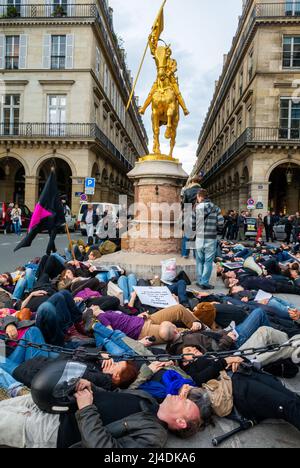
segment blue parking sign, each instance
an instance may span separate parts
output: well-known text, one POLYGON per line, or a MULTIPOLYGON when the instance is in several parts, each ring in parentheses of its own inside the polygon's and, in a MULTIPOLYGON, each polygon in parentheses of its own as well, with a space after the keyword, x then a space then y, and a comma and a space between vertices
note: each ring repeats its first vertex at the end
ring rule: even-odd
POLYGON ((86 178, 85 181, 85 188, 91 189, 95 189, 96 183, 96 179, 94 178, 86 178))

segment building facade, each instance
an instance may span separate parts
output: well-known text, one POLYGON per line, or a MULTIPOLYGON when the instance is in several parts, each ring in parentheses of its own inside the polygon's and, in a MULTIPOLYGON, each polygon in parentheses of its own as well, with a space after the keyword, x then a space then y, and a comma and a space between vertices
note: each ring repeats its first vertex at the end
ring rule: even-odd
POLYGON ((242 210, 247 208, 247 198, 252 197, 259 208, 254 213, 265 212, 269 209, 279 212, 294 213, 300 209, 300 3, 296 1, 256 0, 245 0, 243 4, 243 12, 229 54, 225 56, 222 74, 216 83, 215 92, 200 135, 196 164, 191 175, 204 174, 203 185, 210 190, 211 198, 225 210, 234 209, 242 210))
POLYGON ((94 201, 117 202, 119 194, 126 194, 132 199, 133 187, 127 176, 138 157, 147 153, 147 135, 138 111, 136 97, 128 113, 125 109, 132 84, 132 79, 126 65, 126 55, 121 43, 114 32, 112 12, 106 0, 98 0, 94 3, 72 0, 0 0, 0 201, 25 203, 32 210, 52 166, 56 167, 60 191, 66 195, 74 213, 78 211, 81 194, 84 190, 84 178, 93 176, 97 180, 94 201))

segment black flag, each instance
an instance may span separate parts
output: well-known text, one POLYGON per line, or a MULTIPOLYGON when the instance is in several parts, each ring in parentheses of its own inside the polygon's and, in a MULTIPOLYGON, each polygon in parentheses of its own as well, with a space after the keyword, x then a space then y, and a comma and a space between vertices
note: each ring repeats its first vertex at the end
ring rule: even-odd
POLYGON ((14 250, 15 252, 24 247, 29 247, 36 236, 41 232, 47 230, 50 232, 54 229, 66 223, 65 221, 64 209, 59 195, 55 172, 52 170, 41 195, 39 201, 36 206, 33 213, 27 235, 16 247, 14 250))

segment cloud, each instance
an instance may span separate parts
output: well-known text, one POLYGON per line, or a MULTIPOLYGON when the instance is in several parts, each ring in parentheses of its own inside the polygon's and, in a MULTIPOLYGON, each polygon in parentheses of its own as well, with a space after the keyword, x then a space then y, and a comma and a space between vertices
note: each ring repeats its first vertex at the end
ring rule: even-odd
MULTIPOLYGON (((241 11, 241 0, 215 0, 211 2, 207 0, 168 0, 165 9, 165 29, 163 33, 164 40, 171 45, 174 57, 178 63, 178 73, 180 88, 191 114, 185 118, 182 114, 178 129, 177 143, 174 155, 181 160, 186 171, 190 173, 196 160, 196 153, 199 134, 214 92, 215 83, 222 71, 223 55, 228 52, 237 28, 237 19, 241 11)), ((114 11, 114 25, 116 34, 122 37, 125 42, 128 66, 135 77, 154 20, 161 4, 161 0, 108 0, 114 11)), ((156 77, 156 70, 150 53, 148 53, 136 91, 142 105, 146 98, 156 77)), ((150 140, 149 149, 152 150, 151 112, 149 108, 143 120, 150 140)), ((168 143, 162 137, 162 150, 168 154, 169 148, 168 143)))

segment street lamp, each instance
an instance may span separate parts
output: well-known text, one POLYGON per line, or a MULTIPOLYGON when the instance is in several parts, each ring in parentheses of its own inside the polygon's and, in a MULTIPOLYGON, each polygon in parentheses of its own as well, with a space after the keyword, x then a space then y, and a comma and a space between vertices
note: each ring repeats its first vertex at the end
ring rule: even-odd
POLYGON ((7 154, 5 162, 4 170, 6 178, 7 177, 9 177, 10 173, 9 157, 10 149, 7 149, 7 154))
POLYGON ((293 171, 291 165, 291 164, 290 162, 286 172, 286 180, 288 185, 291 185, 293 181, 293 171))

